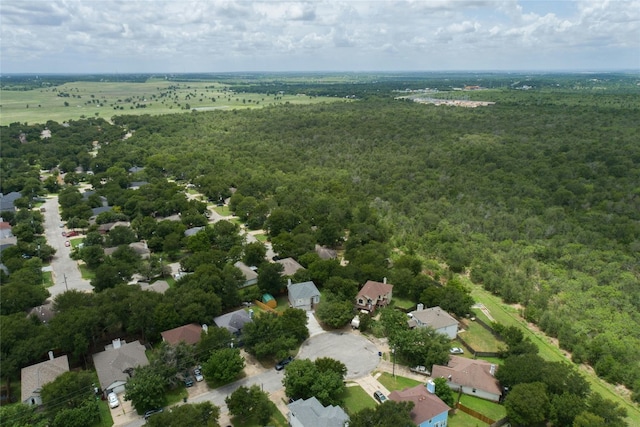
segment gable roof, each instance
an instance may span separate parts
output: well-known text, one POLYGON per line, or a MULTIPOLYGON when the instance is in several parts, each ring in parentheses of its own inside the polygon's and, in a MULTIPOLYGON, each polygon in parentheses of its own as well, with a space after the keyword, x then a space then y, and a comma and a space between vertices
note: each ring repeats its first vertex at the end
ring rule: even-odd
POLYGON ((462 386, 474 388, 499 395, 502 393, 498 380, 491 374, 491 370, 498 368, 485 360, 472 359, 456 356, 451 356, 447 366, 439 365, 433 365, 432 370, 432 378, 440 377, 447 378, 451 375, 451 382, 462 386))
POLYGON ((158 293, 163 294, 169 289, 169 285, 167 281, 162 280, 158 280, 152 284, 148 285, 141 285, 141 289, 144 290, 149 291, 153 291, 158 293))
POLYGON ((411 318, 417 320, 421 323, 431 327, 436 330, 454 325, 458 325, 458 321, 438 306, 410 312, 409 314, 411 318))
POLYGON ((258 275, 255 270, 240 261, 234 262, 234 266, 240 270, 244 276, 246 281, 257 280, 258 275))
POLYGON ((240 331, 246 323, 252 322, 251 314, 243 309, 240 309, 235 311, 228 313, 222 315, 214 318, 214 322, 218 327, 225 328, 232 333, 236 333, 240 331))
POLYGON ((172 345, 176 345, 181 342, 184 342, 188 344, 195 344, 199 342, 201 338, 202 328, 199 324, 188 324, 166 331, 160 333, 164 341, 172 345))
POLYGON ((149 362, 146 356, 144 347, 138 340, 130 343, 122 343, 119 348, 108 348, 104 351, 99 353, 93 354, 94 365, 98 376, 101 388, 105 390, 112 384, 117 381, 127 381, 129 376, 125 371, 140 366, 147 366, 149 362))
POLYGON ((419 385, 414 387, 405 389, 400 391, 396 390, 391 392, 388 396, 389 399, 397 402, 410 401, 414 403, 414 407, 411 411, 411 418, 414 423, 418 425, 439 415, 450 410, 450 407, 441 400, 437 395, 430 393, 424 385, 419 385))
POLYGON ((198 227, 193 227, 188 229, 184 231, 184 235, 187 237, 193 236, 205 228, 202 226, 196 226, 198 227))
POLYGON ((315 251, 321 259, 325 260, 332 259, 336 259, 337 257, 337 251, 318 244, 316 244, 315 247, 315 251))
POLYGON ((365 284, 360 290, 357 295, 370 297, 371 299, 376 300, 381 296, 385 295, 393 291, 393 285, 388 284, 369 280, 365 284))
POLYGON ((21 193, 17 192, 11 192, 7 194, 0 194, 0 211, 11 211, 15 210, 14 201, 22 197, 21 193))
POLYGON ((25 402, 34 394, 38 395, 43 385, 53 381, 62 374, 69 371, 69 364, 67 354, 53 359, 23 368, 21 371, 21 401, 25 402))
POLYGON ((318 401, 316 397, 312 397, 307 400, 299 399, 287 405, 292 415, 305 427, 344 427, 346 422, 349 421, 349 417, 341 407, 332 405, 325 407, 318 401))
POLYGON ((53 309, 53 303, 48 300, 45 304, 38 306, 32 308, 29 312, 27 316, 34 316, 38 318, 41 322, 46 323, 54 317, 56 313, 53 309))
POLYGON ((298 270, 303 269, 304 271, 304 267, 295 260, 289 257, 275 261, 277 263, 281 264, 284 268, 281 274, 283 276, 291 276, 295 274, 298 270))
POLYGON ((309 299, 315 296, 319 296, 320 293, 315 284, 311 281, 310 281, 287 285, 288 292, 289 298, 294 299, 309 299))

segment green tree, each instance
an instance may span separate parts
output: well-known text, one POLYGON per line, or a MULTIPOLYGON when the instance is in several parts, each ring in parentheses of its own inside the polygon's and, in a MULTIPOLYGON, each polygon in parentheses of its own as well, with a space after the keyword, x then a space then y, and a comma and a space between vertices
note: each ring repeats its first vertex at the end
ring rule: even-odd
POLYGON ((284 268, 282 264, 278 263, 264 262, 259 266, 257 284, 261 291, 274 295, 278 295, 285 285, 285 280, 281 274, 284 268))
POLYGON ((576 416, 572 425, 574 427, 606 427, 609 425, 605 420, 605 419, 601 417, 590 412, 585 411, 576 416))
POLYGON ((28 405, 21 403, 16 403, 9 405, 4 405, 0 406, 0 420, 2 420, 2 425, 8 427, 23 427, 27 426, 34 427, 45 427, 49 425, 49 422, 46 417, 46 414, 38 410, 37 405, 28 405))
POLYGON ((341 397, 345 390, 344 379, 346 372, 346 366, 341 362, 328 358, 321 358, 313 362, 307 359, 292 361, 285 369, 285 374, 283 378, 283 383, 287 396, 297 399, 303 398, 304 399, 314 396, 324 405, 339 405, 341 402, 341 397))
POLYGON ((537 382, 519 384, 513 387, 505 399, 504 404, 506 409, 507 415, 513 424, 523 426, 533 426, 541 424, 548 418, 550 407, 550 401, 546 391, 546 387, 543 383, 537 382))
POLYGON ((447 379, 440 377, 433 380, 435 384, 435 394, 445 403, 450 407, 454 407, 455 401, 455 397, 452 389, 449 387, 447 379))
POLYGON ((551 395, 550 417, 549 415, 550 420, 554 425, 561 426, 569 426, 573 425, 575 418, 587 409, 586 402, 584 398, 575 394, 569 393, 551 395))
POLYGON ((416 427, 412 421, 411 414, 414 404, 413 402, 397 402, 388 400, 384 403, 373 408, 365 408, 354 414, 350 418, 349 427, 380 427, 397 426, 416 427))
POLYGON ((232 335, 226 328, 209 327, 207 333, 202 335, 201 339, 197 345, 197 350, 196 352, 199 356, 201 360, 208 360, 213 353, 213 352, 229 347, 232 340, 232 335))
POLYGON ((245 364, 244 358, 241 355, 239 349, 235 348, 223 348, 225 349, 215 350, 203 366, 203 373, 205 377, 213 383, 220 384, 225 384, 230 382, 237 378, 244 368, 245 364))
POLYGON ((150 418, 146 421, 146 425, 153 427, 162 427, 166 426, 179 427, 191 427, 195 426, 212 427, 220 427, 218 420, 220 413, 220 408, 214 405, 210 401, 196 404, 185 404, 172 407, 171 411, 165 411, 150 418))
POLYGON ((100 418, 100 410, 97 401, 94 399, 87 399, 80 407, 72 408, 64 408, 56 413, 52 426, 55 427, 84 427, 96 423, 100 418))
POLYGON ((244 254, 243 261, 246 265, 251 266, 257 266, 264 262, 266 254, 266 247, 260 242, 252 242, 244 245, 244 254))
POLYGON ((334 297, 329 297, 330 294, 325 294, 325 300, 320 303, 316 310, 316 314, 322 323, 334 329, 342 328, 350 322, 353 317, 353 305, 352 301, 346 300, 340 300, 334 297))
POLYGON ((93 376, 87 372, 80 372, 70 371, 64 373, 51 382, 46 384, 42 388, 41 395, 43 403, 51 419, 55 419, 59 411, 66 408, 69 409, 82 407, 88 401, 93 400, 93 376), (61 396, 66 396, 64 406, 59 405, 61 396))
POLYGON ((226 403, 230 413, 244 421, 253 418, 263 426, 270 419, 271 415, 272 407, 267 393, 261 391, 259 385, 253 385, 250 387, 242 386, 237 389, 232 394, 225 398, 226 403))
POLYGON ((132 402, 133 407, 140 413, 166 405, 165 390, 165 382, 161 375, 155 372, 152 366, 148 365, 146 366, 135 368, 133 378, 129 379, 125 387, 126 393, 124 399, 132 402))

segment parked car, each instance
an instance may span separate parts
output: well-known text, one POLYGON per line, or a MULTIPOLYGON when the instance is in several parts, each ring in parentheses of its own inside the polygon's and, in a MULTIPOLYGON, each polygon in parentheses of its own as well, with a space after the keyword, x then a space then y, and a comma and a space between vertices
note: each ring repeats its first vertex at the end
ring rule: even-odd
POLYGON ((65 241, 65 247, 70 247, 70 241, 66 240, 68 241, 65 241))
POLYGON ((194 384, 193 378, 189 375, 187 374, 184 379, 185 388, 186 387, 192 387, 194 384))
POLYGON ((373 395, 374 397, 379 403, 383 403, 388 400, 387 398, 381 391, 377 390, 378 391, 375 391, 373 395))
POLYGON ((450 353, 453 354, 463 354, 464 352, 465 351, 461 348, 457 347, 454 347, 450 349, 450 353))
POLYGON ((144 417, 145 420, 152 416, 163 412, 164 410, 163 408, 160 408, 151 410, 145 412, 144 417))
POLYGON ((291 356, 288 357, 282 360, 275 365, 275 369, 278 371, 283 370, 294 358, 291 356))
POLYGON ((195 369, 194 369, 193 373, 196 381, 199 382, 203 381, 204 377, 203 377, 201 369, 197 368, 195 369))
POLYGON ((78 236, 78 232, 71 230, 73 231, 70 231, 66 233, 66 237, 71 237, 78 236))
POLYGON ((112 392, 108 394, 108 397, 109 407, 113 409, 114 408, 118 407, 120 403, 116 393, 112 392))
POLYGON ((429 376, 430 374, 429 370, 424 366, 420 365, 410 368, 410 371, 421 374, 429 376))

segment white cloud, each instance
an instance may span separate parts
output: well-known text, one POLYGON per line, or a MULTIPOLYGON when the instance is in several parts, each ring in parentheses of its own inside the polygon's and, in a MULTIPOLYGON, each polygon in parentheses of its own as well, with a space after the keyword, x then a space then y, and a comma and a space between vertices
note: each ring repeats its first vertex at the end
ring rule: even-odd
POLYGON ((498 63, 501 68, 571 68, 571 63, 594 68, 613 67, 640 67, 640 1, 581 0, 574 2, 524 2, 513 0, 478 1, 447 0, 439 1, 402 1, 380 0, 339 1, 333 0, 285 1, 105 0, 101 1, 81 0, 1 0, 0 5, 0 53, 4 72, 98 72, 113 72, 109 69, 93 69, 94 64, 111 64, 120 71, 165 71, 151 68, 160 65, 168 67, 190 65, 181 71, 234 71, 233 67, 260 70, 278 65, 291 70, 361 70, 364 66, 379 70, 402 69, 494 69, 498 63), (603 51, 607 51, 607 63, 601 63, 603 51))

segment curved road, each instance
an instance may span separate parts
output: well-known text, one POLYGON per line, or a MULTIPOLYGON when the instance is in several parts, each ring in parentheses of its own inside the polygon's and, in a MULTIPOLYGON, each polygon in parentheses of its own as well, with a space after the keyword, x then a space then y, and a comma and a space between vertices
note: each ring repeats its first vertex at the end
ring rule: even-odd
POLYGON ((68 290, 74 289, 85 292, 93 292, 93 288, 88 280, 82 278, 76 261, 70 258, 71 247, 66 247, 65 244, 68 238, 62 236, 62 231, 67 231, 66 228, 60 228, 62 222, 59 212, 58 199, 57 195, 46 199, 43 207, 45 208, 44 217, 44 222, 45 234, 48 244, 56 250, 56 253, 52 259, 51 263, 52 275, 54 285, 48 288, 52 299, 68 290))

